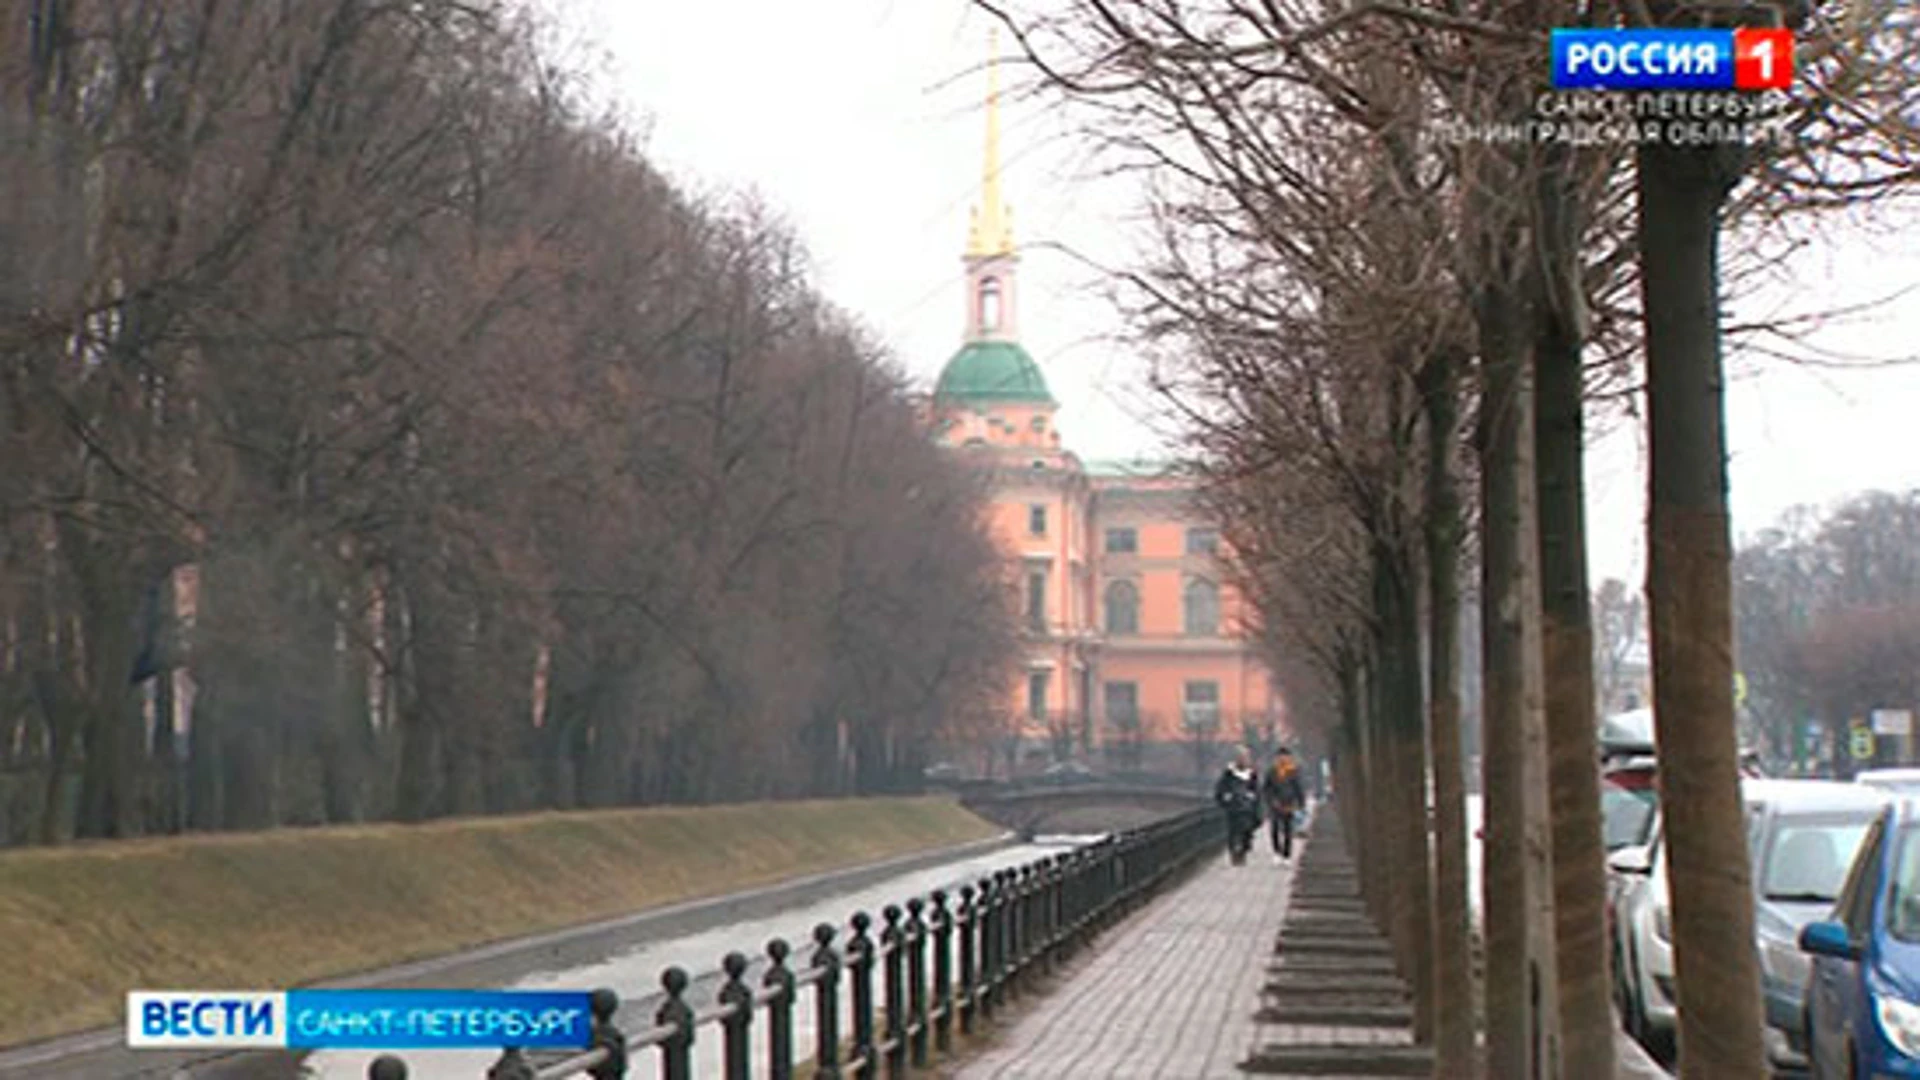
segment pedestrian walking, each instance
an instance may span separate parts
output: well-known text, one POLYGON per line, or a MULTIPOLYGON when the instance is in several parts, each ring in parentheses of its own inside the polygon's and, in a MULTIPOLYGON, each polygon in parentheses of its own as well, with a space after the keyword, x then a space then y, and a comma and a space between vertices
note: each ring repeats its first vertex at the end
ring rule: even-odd
POLYGON ((1252 765, 1252 753, 1244 746, 1238 749, 1229 765, 1224 769, 1216 784, 1215 801, 1223 809, 1227 828, 1229 858, 1235 866, 1243 865, 1260 824, 1261 810, 1259 779, 1252 765))
POLYGON ((1291 859, 1297 815, 1305 808, 1305 793, 1299 766, 1288 748, 1283 746, 1278 749, 1262 780, 1262 797, 1269 815, 1270 837, 1276 861, 1283 862, 1291 859))

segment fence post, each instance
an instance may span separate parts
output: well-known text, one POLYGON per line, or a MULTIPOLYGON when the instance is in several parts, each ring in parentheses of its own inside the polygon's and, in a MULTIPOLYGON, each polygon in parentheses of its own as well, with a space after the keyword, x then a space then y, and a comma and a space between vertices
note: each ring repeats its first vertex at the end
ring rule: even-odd
POLYGON ((595 1080, 621 1080, 625 1077, 628 1065, 627 1041, 625 1035, 613 1022, 620 1003, 618 995, 610 989, 602 988, 592 992, 590 1003, 593 1019, 591 1046, 607 1051, 605 1060, 587 1071, 595 1080))
POLYGON ((884 927, 880 936, 883 982, 884 1040, 887 1046, 885 1058, 889 1078, 905 1076, 907 1064, 907 1019, 906 1012, 904 931, 901 923, 902 911, 897 905, 889 904, 883 910, 884 927))
POLYGON ((999 926, 1001 941, 996 967, 996 1005, 1012 1001, 1017 993, 1017 977, 1020 953, 1020 893, 1018 868, 1009 868, 1001 872, 1002 880, 998 893, 999 926))
POLYGON ((1023 994, 1028 971, 1027 964, 1032 866, 1030 865, 1008 869, 1009 891, 1006 926, 1008 934, 1008 945, 1005 956, 1005 973, 1003 982, 1009 992, 1009 999, 1017 999, 1023 994))
POLYGON ((833 925, 823 922, 816 926, 813 935, 816 947, 809 962, 819 972, 815 985, 816 1013, 816 1076, 821 1080, 836 1080, 841 1074, 838 985, 841 977, 842 963, 840 955, 831 945, 836 933, 833 925))
POLYGON ((851 919, 853 933, 847 948, 852 986, 852 1014, 856 1080, 869 1080, 876 1074, 875 1021, 874 1013, 873 970, 875 963, 875 946, 867 932, 873 921, 866 912, 856 912, 851 919))
POLYGON ((1027 906, 1029 916, 1027 929, 1026 958, 1029 971, 1028 982, 1030 986, 1036 976, 1044 973, 1047 936, 1047 895, 1049 884, 1049 857, 1030 865, 1027 870, 1029 900, 1027 906))
POLYGON ((958 912, 953 921, 957 932, 954 936, 958 953, 959 985, 956 993, 959 1028, 963 1035, 971 1035, 978 996, 976 968, 978 911, 975 886, 967 884, 960 888, 958 912))
POLYGON ((718 995, 719 1002, 733 1010, 723 1021, 723 1069, 726 1080, 749 1080, 751 1073, 750 1027, 754 1009, 753 992, 742 980, 748 966, 748 960, 741 952, 733 951, 724 956, 722 966, 726 980, 718 995))
POLYGON ((990 1000, 995 1011, 1009 1001, 1009 975, 1013 958, 1013 903, 1014 897, 1013 874, 1012 870, 1001 870, 994 873, 990 922, 993 955, 990 983, 990 1000))
POLYGON ((534 1067, 526 1058, 521 1048, 508 1046, 487 1072, 487 1080, 535 1080, 536 1074, 534 1067))
POLYGON ((982 877, 977 891, 974 911, 975 929, 978 941, 979 957, 975 991, 978 1018, 989 1021, 994 1013, 997 991, 995 980, 999 944, 998 913, 998 878, 994 875, 982 877))
POLYGON ((1050 973, 1057 963, 1060 938, 1060 909, 1065 877, 1064 855, 1056 854, 1044 863, 1043 874, 1044 886, 1041 897, 1042 927, 1041 970, 1050 973))
POLYGON ((676 966, 667 968, 661 979, 667 998, 656 1011, 655 1022, 660 1025, 673 1025, 676 1031, 660 1043, 662 1080, 692 1080, 691 1051, 695 1036, 695 1014, 683 996, 689 984, 688 975, 682 968, 676 966))
POLYGON ((786 964, 791 949, 784 939, 775 937, 765 947, 771 964, 763 979, 763 985, 772 992, 768 1002, 768 1069, 770 1080, 790 1080, 793 1070, 793 1009, 795 994, 795 977, 786 964))
POLYGON ((1062 899, 1062 914, 1063 956, 1073 954, 1079 943, 1079 929, 1088 862, 1088 853, 1082 849, 1076 849, 1067 857, 1062 899))
POLYGON ((924 1068, 928 1062, 929 1026, 926 947, 928 939, 928 927, 923 915, 926 905, 918 896, 909 899, 905 941, 907 948, 908 1025, 911 1063, 916 1068, 924 1068))

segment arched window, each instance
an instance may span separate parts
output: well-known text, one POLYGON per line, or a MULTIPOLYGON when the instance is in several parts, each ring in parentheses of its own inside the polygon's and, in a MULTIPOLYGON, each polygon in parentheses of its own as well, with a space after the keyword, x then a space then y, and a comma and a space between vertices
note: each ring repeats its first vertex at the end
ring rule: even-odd
POLYGON ((986 277, 979 284, 979 295, 980 323, 982 331, 991 332, 999 331, 1002 317, 1000 285, 996 277, 986 277))
POLYGON ((1139 629, 1139 611, 1140 599, 1137 587, 1129 581, 1115 579, 1107 587, 1105 593, 1106 632, 1110 634, 1136 634, 1139 629))
POLYGON ((1196 636, 1210 636, 1218 633, 1220 617, 1220 599, 1218 586, 1202 577, 1189 580, 1184 593, 1184 621, 1186 634, 1196 636))

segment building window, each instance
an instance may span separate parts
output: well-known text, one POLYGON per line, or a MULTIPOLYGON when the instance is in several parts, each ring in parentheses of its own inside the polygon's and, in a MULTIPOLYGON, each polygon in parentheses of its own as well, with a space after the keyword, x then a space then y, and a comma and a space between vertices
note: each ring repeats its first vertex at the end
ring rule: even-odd
POLYGON ((1047 532, 1047 506, 1036 504, 1029 507, 1029 531, 1031 536, 1045 536, 1047 532))
POLYGON ((1138 549, 1137 531, 1131 527, 1115 527, 1105 530, 1105 551, 1109 554, 1129 554, 1136 553, 1138 549))
POLYGON ((1187 681, 1184 686, 1183 705, 1183 716, 1186 724, 1190 729, 1207 730, 1217 728, 1220 718, 1219 684, 1212 680, 1187 681))
POLYGON ((1104 687, 1106 714, 1109 725, 1127 731, 1138 725, 1139 720, 1137 683, 1131 682, 1107 682, 1104 687))
POLYGON ((984 332, 994 332, 1000 330, 1002 310, 1000 285, 997 278, 987 277, 982 280, 979 287, 980 325, 984 332))
POLYGON ((1220 617, 1220 600, 1218 586, 1204 578, 1194 578, 1187 584, 1184 594, 1184 622, 1186 634, 1194 636, 1211 636, 1218 632, 1220 617))
POLYGON ((1040 434, 1044 433, 1046 429, 1046 418, 1043 416, 1034 416, 1030 422, 1030 428, 1033 433, 1040 434))
POLYGON ((1046 594, 1047 590, 1047 572, 1043 569, 1029 570, 1027 581, 1027 602, 1026 607, 1029 629, 1038 632, 1044 632, 1047 628, 1046 594))
POLYGON ((1105 592, 1105 624, 1107 633, 1117 635, 1135 634, 1139 632, 1139 614, 1140 598, 1138 589, 1131 581, 1116 580, 1109 583, 1105 592))
POLYGON ((1048 714, 1047 699, 1050 673, 1043 671, 1037 671, 1029 673, 1028 686, 1028 712, 1031 718, 1044 721, 1048 714))
POLYGON ((1218 549, 1218 531, 1212 528, 1189 528, 1186 534, 1186 552, 1190 555, 1209 555, 1216 554, 1218 549))

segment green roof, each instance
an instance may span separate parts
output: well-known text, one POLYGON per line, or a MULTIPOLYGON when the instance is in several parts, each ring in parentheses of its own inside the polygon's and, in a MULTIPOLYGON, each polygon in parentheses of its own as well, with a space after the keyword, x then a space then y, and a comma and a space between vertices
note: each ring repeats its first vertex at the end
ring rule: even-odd
POLYGON ((1049 392, 1039 367, 1018 343, 998 341, 977 341, 966 344, 948 361, 938 380, 934 393, 937 398, 966 401, 1007 402, 1052 405, 1056 403, 1049 392))

